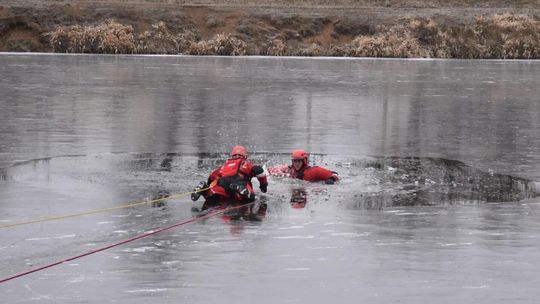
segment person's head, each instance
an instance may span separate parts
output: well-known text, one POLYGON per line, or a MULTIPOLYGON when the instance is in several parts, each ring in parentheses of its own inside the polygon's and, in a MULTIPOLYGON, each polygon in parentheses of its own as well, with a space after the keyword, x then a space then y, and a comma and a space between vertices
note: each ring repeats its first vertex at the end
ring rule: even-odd
POLYGON ((291 156, 292 164, 292 165, 296 171, 300 170, 308 164, 308 153, 304 150, 300 149, 292 152, 291 156))
POLYGON ((231 153, 231 157, 232 159, 236 159, 241 158, 246 159, 248 155, 246 148, 242 146, 235 146, 234 148, 233 146, 231 153))

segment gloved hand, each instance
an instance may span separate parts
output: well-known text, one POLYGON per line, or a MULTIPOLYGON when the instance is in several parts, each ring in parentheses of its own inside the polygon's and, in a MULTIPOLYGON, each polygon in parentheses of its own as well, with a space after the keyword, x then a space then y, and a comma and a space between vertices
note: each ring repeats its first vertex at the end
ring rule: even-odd
POLYGON ((247 188, 244 188, 240 190, 239 193, 242 196, 247 199, 250 198, 250 194, 251 194, 247 188))
POLYGON ((260 190, 264 193, 268 192, 267 191, 268 184, 261 184, 259 188, 260 188, 260 190))
POLYGON ((193 190, 193 192, 191 195, 191 196, 192 201, 197 201, 202 194, 203 193, 199 190, 206 188, 207 186, 205 181, 201 181, 193 190))
POLYGON ((336 182, 334 178, 330 178, 326 180, 325 183, 326 184, 335 184, 335 182, 336 182))

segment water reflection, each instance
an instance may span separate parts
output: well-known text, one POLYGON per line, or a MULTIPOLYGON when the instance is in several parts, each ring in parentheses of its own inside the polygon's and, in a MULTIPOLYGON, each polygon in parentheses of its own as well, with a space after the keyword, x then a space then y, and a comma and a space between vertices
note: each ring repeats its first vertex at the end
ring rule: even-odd
POLYGON ((0 167, 5 167, 15 160, 64 155, 135 151, 149 151, 155 153, 214 153, 235 144, 245 145, 252 151, 286 152, 299 147, 323 154, 364 156, 368 155, 431 156, 459 160, 484 170, 492 169, 500 173, 537 178, 540 152, 539 85, 536 75, 539 65, 535 62, 363 60, 307 60, 288 58, 229 58, 106 56, 34 56, 9 54, 0 56, 3 68, 0 89, 5 97, 0 106, 0 167))
POLYGON ((291 190, 291 194, 290 203, 292 208, 298 209, 305 208, 306 205, 308 201, 308 193, 306 189, 304 188, 292 188, 291 190))

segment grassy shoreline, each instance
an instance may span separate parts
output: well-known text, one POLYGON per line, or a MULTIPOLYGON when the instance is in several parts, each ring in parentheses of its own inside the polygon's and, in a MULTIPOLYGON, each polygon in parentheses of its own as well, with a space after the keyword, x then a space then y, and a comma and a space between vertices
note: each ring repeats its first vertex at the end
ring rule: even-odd
MULTIPOLYGON (((534 1, 486 1, 471 1, 477 4, 457 0, 433 1, 390 1, 396 6, 390 8, 379 5, 382 1, 374 1, 378 4, 354 9, 317 7, 311 6, 301 9, 278 7, 267 8, 262 5, 249 7, 185 6, 174 8, 157 6, 79 5, 63 4, 38 7, 18 6, 0 6, 0 52, 54 52, 67 53, 227 55, 334 56, 371 57, 494 59, 540 59, 540 7, 534 5, 534 1), (468 7, 457 6, 460 3, 469 3, 468 7)), ((355 1, 365 5, 368 1, 355 1)), ((250 0, 256 4, 264 1, 250 0)))

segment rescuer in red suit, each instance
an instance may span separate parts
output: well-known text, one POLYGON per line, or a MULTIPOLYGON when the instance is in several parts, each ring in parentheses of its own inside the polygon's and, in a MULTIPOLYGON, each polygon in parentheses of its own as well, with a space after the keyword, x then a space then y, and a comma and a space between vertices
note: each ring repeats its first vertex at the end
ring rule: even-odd
POLYGON ((221 166, 217 168, 211 173, 206 182, 202 181, 194 190, 195 192, 190 196, 193 201, 197 201, 202 194, 205 199, 205 203, 203 206, 203 210, 209 207, 227 203, 246 204, 255 201, 255 195, 251 181, 255 177, 258 179, 261 191, 266 193, 268 184, 265 171, 260 165, 255 165, 247 160, 248 154, 244 146, 235 146, 232 149, 230 158, 221 166), (209 188, 200 192, 199 190, 209 188))
POLYGON ((304 150, 299 149, 292 152, 291 157, 292 164, 288 166, 286 165, 268 168, 269 175, 283 177, 289 177, 303 180, 311 182, 324 182, 327 184, 334 184, 339 181, 339 178, 337 172, 331 171, 325 168, 317 166, 308 166, 308 153, 304 150))

